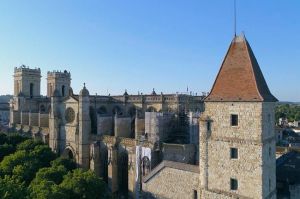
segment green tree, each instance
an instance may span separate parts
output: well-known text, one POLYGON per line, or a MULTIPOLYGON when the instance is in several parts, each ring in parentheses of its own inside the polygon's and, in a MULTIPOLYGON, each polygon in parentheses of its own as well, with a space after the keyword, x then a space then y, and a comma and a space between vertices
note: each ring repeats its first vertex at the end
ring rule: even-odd
POLYGON ((3 133, 0 133, 0 145, 2 145, 6 143, 7 141, 7 135, 3 133))
POLYGON ((59 184, 63 181, 63 176, 67 174, 67 170, 64 166, 60 165, 60 166, 51 167, 41 168, 36 174, 36 176, 34 180, 32 181, 30 186, 33 186, 38 184, 44 180, 51 181, 58 185, 59 184))
POLYGON ((2 161, 4 157, 15 152, 15 147, 13 145, 5 143, 5 144, 0 145, 0 162, 2 161))
POLYGON ((56 185, 54 182, 45 180, 43 180, 33 186, 30 187, 30 198, 35 199, 66 199, 70 198, 71 199, 60 186, 56 185))
POLYGON ((70 198, 81 198, 92 199, 103 198, 107 198, 107 193, 106 189, 105 184, 102 179, 101 179, 95 175, 96 174, 91 171, 84 171, 81 169, 76 169, 72 171, 74 172, 69 172, 64 178, 63 182, 59 186, 64 189, 70 198))
POLYGON ((36 146, 35 146, 34 150, 30 151, 30 156, 33 158, 38 159, 41 165, 41 167, 48 167, 50 166, 50 162, 54 160, 57 157, 55 153, 53 153, 51 149, 48 146, 44 145, 38 145, 36 146))
POLYGON ((35 176, 36 172, 41 168, 41 163, 36 159, 31 159, 20 165, 17 165, 13 168, 12 175, 17 177, 26 183, 27 186, 31 181, 32 181, 35 176))
POLYGON ((52 167, 60 166, 61 165, 63 166, 69 171, 76 169, 76 167, 77 167, 75 162, 71 159, 63 158, 64 157, 60 157, 56 159, 51 162, 52 167))
POLYGON ((0 195, 2 199, 25 199, 27 196, 27 188, 26 188, 24 183, 20 182, 20 180, 19 179, 15 177, 6 176, 2 179, 1 177, 0 180, 0 195))
POLYGON ((18 134, 12 134, 7 136, 7 140, 6 143, 11 144, 14 146, 15 146, 20 143, 28 139, 29 139, 29 138, 22 136, 18 134))
POLYGON ((28 162, 28 153, 27 155, 26 151, 18 151, 14 153, 4 157, 4 158, 0 164, 0 170, 3 176, 4 175, 12 175, 12 172, 15 166, 24 164, 27 160, 28 162))
POLYGON ((41 145, 42 145, 44 144, 40 141, 36 141, 32 139, 28 139, 17 145, 17 150, 22 150, 29 151, 33 150, 36 146, 41 145))

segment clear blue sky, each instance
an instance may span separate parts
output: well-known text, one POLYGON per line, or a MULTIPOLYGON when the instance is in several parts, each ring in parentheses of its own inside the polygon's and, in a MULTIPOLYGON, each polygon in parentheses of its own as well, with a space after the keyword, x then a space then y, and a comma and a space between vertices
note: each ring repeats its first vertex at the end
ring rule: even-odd
MULTIPOLYGON (((46 73, 50 70, 70 70, 72 74, 72 85, 74 92, 78 93, 85 81, 90 93, 107 94, 122 94, 126 88, 131 95, 139 92, 150 93, 153 87, 158 92, 167 92, 186 91, 187 84, 193 92, 210 91, 213 82, 233 36, 233 0, 122 0, 93 1, 57 0, 28 0, 24 1, 6 0, 0 2, 0 94, 13 93, 13 67, 23 64, 33 67, 40 67, 42 71, 42 93, 46 94, 46 73)), ((237 0, 237 33, 244 31, 249 42, 253 49, 272 93, 281 100, 300 101, 300 0, 294 0, 237 0)))

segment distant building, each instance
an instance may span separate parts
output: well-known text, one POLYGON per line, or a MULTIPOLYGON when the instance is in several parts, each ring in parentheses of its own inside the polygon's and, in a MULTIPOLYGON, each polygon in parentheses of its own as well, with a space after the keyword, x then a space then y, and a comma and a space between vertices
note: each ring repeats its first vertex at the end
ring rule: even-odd
POLYGON ((276 163, 277 191, 278 198, 300 199, 300 153, 298 152, 293 151, 286 154, 277 159, 276 163))

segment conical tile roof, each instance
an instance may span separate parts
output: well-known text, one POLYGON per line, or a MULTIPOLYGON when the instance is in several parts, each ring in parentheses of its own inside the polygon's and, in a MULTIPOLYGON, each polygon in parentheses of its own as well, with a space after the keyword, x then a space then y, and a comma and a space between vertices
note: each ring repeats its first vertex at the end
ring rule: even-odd
POLYGON ((262 73, 256 59, 250 46, 244 35, 240 36, 236 36, 231 43, 223 62, 210 93, 206 98, 205 101, 248 101, 269 102, 273 102, 278 101, 271 93, 269 89, 262 73))

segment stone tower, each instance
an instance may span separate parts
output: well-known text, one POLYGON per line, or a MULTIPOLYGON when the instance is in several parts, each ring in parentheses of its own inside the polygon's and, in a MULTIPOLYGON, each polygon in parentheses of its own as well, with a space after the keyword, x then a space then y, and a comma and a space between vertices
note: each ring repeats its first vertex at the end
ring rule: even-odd
POLYGON ((277 100, 270 92, 256 59, 249 44, 244 36, 236 36, 233 40, 226 55, 211 91, 205 100, 205 110, 200 119, 200 198, 276 198, 276 173, 275 140, 274 127, 275 123, 274 114, 274 107, 277 100))
POLYGON ((71 83, 71 73, 65 70, 64 72, 55 71, 47 73, 47 96, 50 98, 55 90, 59 91, 60 95, 63 97, 65 97, 69 95, 69 91, 71 83))
POLYGON ((90 109, 90 104, 89 93, 85 86, 85 84, 83 88, 80 92, 79 97, 79 157, 78 164, 83 168, 88 169, 89 167, 89 153, 90 155, 89 148, 89 137, 91 132, 91 128, 90 109))
POLYGON ((34 97, 40 97, 40 88, 41 76, 41 72, 39 68, 37 69, 31 69, 23 65, 22 66, 18 68, 16 67, 14 71, 14 96, 23 95, 21 96, 33 98, 34 97))

